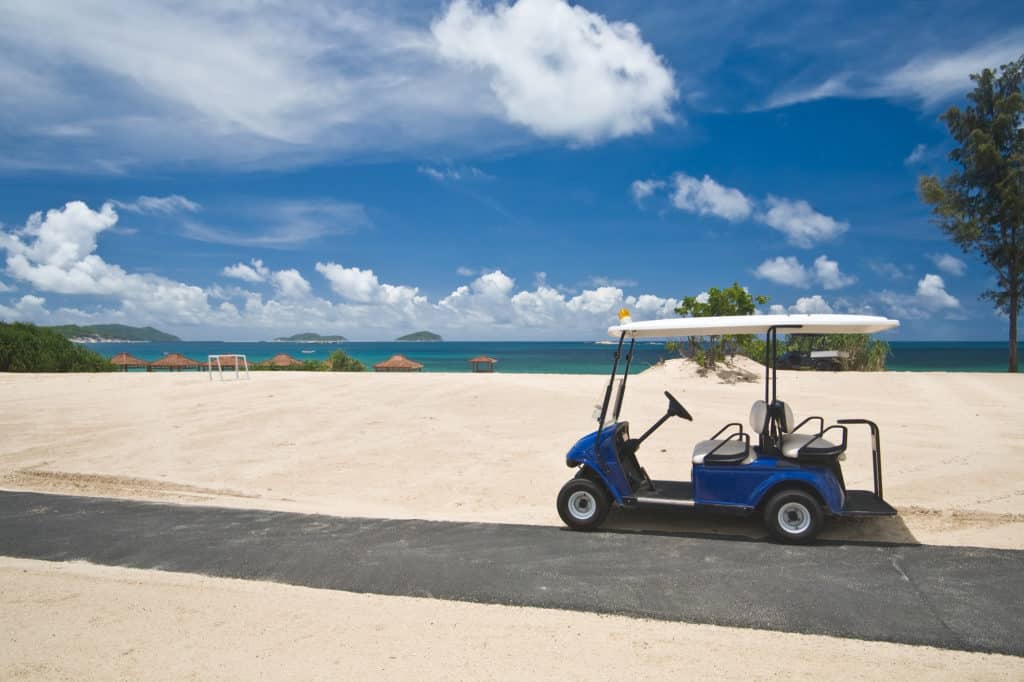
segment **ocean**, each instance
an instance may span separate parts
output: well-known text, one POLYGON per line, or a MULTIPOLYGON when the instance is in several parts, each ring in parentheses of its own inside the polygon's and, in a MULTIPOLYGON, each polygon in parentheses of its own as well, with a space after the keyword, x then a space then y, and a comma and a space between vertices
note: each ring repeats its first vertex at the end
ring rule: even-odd
MULTIPOLYGON (((157 360, 170 352, 178 352, 204 363, 210 354, 244 353, 251 364, 267 359, 278 353, 286 353, 298 359, 325 360, 332 351, 340 349, 369 367, 395 354, 402 354, 423 364, 426 372, 470 372, 468 360, 476 355, 485 355, 499 360, 495 371, 508 373, 603 374, 609 372, 614 346, 605 343, 585 342, 347 342, 336 344, 312 344, 277 342, 219 342, 184 341, 178 342, 120 343, 83 344, 88 348, 108 357, 123 351, 147 361, 157 360)), ((1003 342, 892 342, 888 370, 902 371, 1006 372, 1007 364, 1007 344, 1003 342)), ((637 342, 633 371, 639 371, 671 356, 660 342, 637 342)))

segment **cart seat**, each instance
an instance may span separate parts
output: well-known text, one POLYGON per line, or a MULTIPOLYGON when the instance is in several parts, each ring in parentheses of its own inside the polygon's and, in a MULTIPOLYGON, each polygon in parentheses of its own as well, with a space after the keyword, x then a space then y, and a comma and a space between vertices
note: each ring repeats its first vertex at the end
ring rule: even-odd
POLYGON ((742 440, 712 440, 699 441, 695 446, 693 452, 693 464, 747 464, 755 460, 756 456, 752 447, 742 440))
POLYGON ((791 406, 782 401, 775 401, 775 410, 782 433, 781 438, 781 451, 783 456, 790 459, 807 458, 826 458, 835 457, 845 461, 846 438, 845 427, 841 426, 829 427, 828 431, 835 429, 842 434, 842 442, 837 444, 821 437, 824 429, 824 420, 819 417, 812 417, 797 425, 791 406), (808 422, 816 419, 819 423, 819 433, 796 433, 795 431, 808 422))
POLYGON ((782 440, 782 453, 784 457, 795 459, 799 456, 827 457, 836 456, 845 461, 845 444, 835 444, 814 434, 784 434, 782 440))

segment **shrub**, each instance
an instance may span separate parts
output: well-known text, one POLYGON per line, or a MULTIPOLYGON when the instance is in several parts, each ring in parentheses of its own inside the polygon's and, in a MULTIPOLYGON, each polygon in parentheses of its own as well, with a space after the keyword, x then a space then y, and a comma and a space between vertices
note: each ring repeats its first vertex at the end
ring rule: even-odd
POLYGON ((116 368, 109 360, 98 354, 73 343, 55 331, 40 328, 32 324, 0 322, 0 371, 11 372, 99 372, 114 371, 116 368))
POLYGON ((366 371, 365 365, 361 362, 349 356, 341 350, 336 350, 330 354, 327 363, 330 371, 357 372, 366 371))

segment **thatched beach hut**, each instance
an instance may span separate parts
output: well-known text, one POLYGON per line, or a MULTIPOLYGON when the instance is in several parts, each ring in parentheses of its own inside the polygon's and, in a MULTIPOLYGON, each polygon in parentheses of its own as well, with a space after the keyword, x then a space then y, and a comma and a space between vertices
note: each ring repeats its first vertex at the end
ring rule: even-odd
POLYGON ((201 370, 205 368, 205 364, 186 357, 180 353, 169 353, 161 359, 153 362, 148 366, 152 369, 166 369, 170 371, 193 370, 201 370))
POLYGON ((373 366, 375 371, 380 372, 417 372, 423 370, 423 365, 407 358, 399 353, 390 358, 373 366))
POLYGON ((474 373, 491 373, 495 371, 494 365, 498 362, 496 359, 485 356, 477 356, 468 361, 474 373))
POLYGON ((110 358, 110 362, 124 371, 131 369, 149 369, 150 363, 135 357, 125 352, 121 352, 110 358))
POLYGON ((258 364, 263 367, 272 367, 283 368, 295 366, 301 366, 303 362, 285 353, 279 353, 269 359, 261 362, 258 364))

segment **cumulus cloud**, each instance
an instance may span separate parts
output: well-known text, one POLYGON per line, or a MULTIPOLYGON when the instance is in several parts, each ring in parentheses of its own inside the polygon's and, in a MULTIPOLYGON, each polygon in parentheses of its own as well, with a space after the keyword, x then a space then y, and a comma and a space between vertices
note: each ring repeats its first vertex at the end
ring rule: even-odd
POLYGON ((917 283, 916 297, 925 307, 933 310, 951 308, 959 308, 960 302, 946 291, 944 282, 940 276, 935 274, 927 274, 917 283))
POLYGON ((468 0, 455 0, 431 27, 442 58, 483 71, 506 119, 544 137, 564 138, 583 144, 650 131, 656 123, 673 121, 671 106, 677 95, 672 72, 642 38, 635 24, 609 21, 602 16, 560 0, 521 0, 511 5, 501 2, 489 8, 468 0))
POLYGON ((966 263, 960 259, 948 254, 932 254, 929 257, 940 270, 946 274, 959 277, 966 273, 966 263))
POLYGON ((666 182, 659 180, 652 179, 650 180, 636 180, 631 185, 631 192, 635 201, 640 202, 666 186, 666 182))
POLYGON ((829 260, 826 255, 822 255, 814 260, 814 270, 816 280, 827 290, 832 290, 842 288, 850 285, 856 282, 856 278, 845 274, 841 272, 837 261, 829 260))
POLYGON ((808 297, 802 297, 797 300, 794 305, 790 306, 788 310, 790 313, 803 314, 828 314, 833 312, 832 308, 821 295, 815 295, 808 297))
POLYGON ((426 328, 463 338, 585 338, 603 335, 621 307, 628 307, 636 320, 672 316, 678 300, 652 294, 630 295, 611 283, 572 292, 549 286, 543 273, 538 273, 531 289, 518 287, 514 278, 500 270, 476 271, 474 280, 431 302, 417 287, 383 282, 372 270, 330 262, 316 262, 315 269, 330 286, 331 294, 321 298, 299 269, 272 270, 257 258, 225 267, 220 274, 251 284, 265 285, 262 293, 237 286, 215 284, 204 288, 152 274, 131 273, 99 256, 97 235, 115 228, 118 216, 110 203, 94 211, 81 202, 71 202, 64 207, 32 216, 21 229, 0 233, 0 248, 7 254, 7 273, 20 288, 31 289, 17 300, 0 304, 0 317, 50 323, 83 321, 157 325, 184 334, 208 334, 223 338, 252 338, 253 334, 290 332, 311 327, 346 330, 351 334, 372 338, 389 337, 400 330, 426 328), (48 293, 84 298, 89 308, 48 307, 48 293))
POLYGON ((899 280, 907 277, 903 267, 891 262, 869 260, 867 263, 868 267, 877 275, 894 280, 899 280))
POLYGON ((141 196, 132 202, 111 201, 117 208, 136 213, 149 213, 172 214, 180 212, 197 212, 201 208, 200 204, 180 195, 175 194, 162 197, 141 196))
POLYGON ((286 299, 297 299, 307 297, 311 292, 311 286, 307 280, 295 269, 287 269, 273 272, 271 276, 271 280, 279 294, 286 299))
POLYGON ((722 186, 707 175, 700 180, 679 172, 673 178, 675 187, 672 196, 673 205, 681 210, 702 215, 713 215, 732 222, 744 220, 750 217, 754 204, 738 189, 722 186))
POLYGON ((390 305, 426 303, 426 298, 420 295, 418 288, 381 283, 372 270, 355 267, 345 267, 333 262, 324 263, 318 262, 314 268, 327 279, 333 291, 349 301, 357 303, 380 303, 390 305))
MULTIPOLYGON (((849 225, 817 211, 805 200, 796 200, 770 195, 762 201, 755 200, 736 188, 726 187, 707 175, 700 179, 681 172, 672 176, 673 185, 670 194, 673 206, 679 210, 704 216, 710 215, 734 222, 740 222, 751 218, 784 234, 790 243, 801 248, 810 248, 816 243, 833 239, 845 232, 849 225)), ((662 180, 635 180, 630 187, 633 197, 638 203, 666 185, 662 180)))
POLYGON ((74 295, 91 295, 118 298, 124 311, 141 311, 178 322, 197 322, 209 309, 207 298, 202 288, 181 283, 157 275, 128 273, 119 266, 108 263, 95 253, 99 234, 114 227, 119 217, 110 203, 104 204, 99 211, 93 211, 83 202, 73 201, 58 209, 32 214, 23 228, 11 233, 0 233, 0 245, 7 253, 6 263, 8 275, 29 284, 38 291, 74 295))
POLYGON ((4 293, 9 292, 13 290, 13 288, 2 281, 0 281, 0 293, 4 293))
POLYGON ((948 316, 957 314, 961 307, 959 300, 946 291, 944 282, 940 275, 928 273, 917 282, 916 291, 912 294, 899 293, 885 290, 876 294, 877 300, 895 316, 916 319, 926 318, 937 313, 944 313, 948 316))
POLYGON ((780 284, 799 287, 809 286, 810 276, 806 268, 794 257, 780 257, 768 259, 761 263, 754 271, 755 276, 780 284))
POLYGON ((249 264, 239 263, 224 268, 222 274, 225 276, 249 282, 256 283, 266 281, 270 274, 269 268, 265 267, 261 259, 252 259, 249 264))
POLYGON ((848 230, 848 224, 837 220, 814 210, 809 203, 803 200, 793 200, 769 195, 766 199, 766 210, 758 214, 757 220, 785 234, 789 243, 802 248, 810 248, 817 242, 833 239, 848 230))

